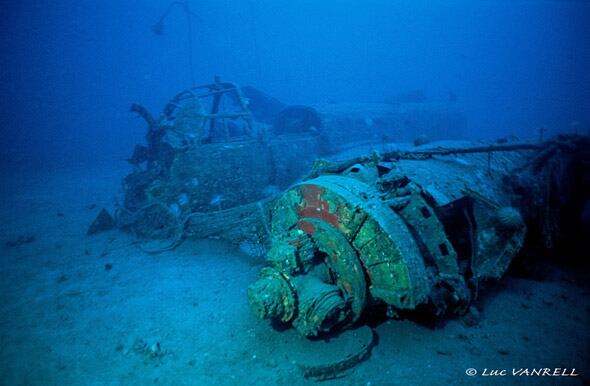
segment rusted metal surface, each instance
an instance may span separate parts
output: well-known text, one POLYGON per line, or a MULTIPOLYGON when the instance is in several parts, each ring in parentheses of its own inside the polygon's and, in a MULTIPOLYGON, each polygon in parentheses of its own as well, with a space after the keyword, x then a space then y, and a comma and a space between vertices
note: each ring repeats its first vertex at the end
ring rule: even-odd
MULTIPOLYGON (((269 122, 256 121, 248 106, 250 101, 236 85, 216 78, 213 83, 194 87, 179 93, 168 103, 158 118, 152 117, 141 105, 132 105, 132 111, 138 113, 148 124, 147 141, 146 145, 137 145, 129 162, 135 166, 133 172, 126 177, 123 184, 125 196, 117 212, 119 226, 130 230, 142 239, 170 240, 166 247, 173 246, 186 237, 223 237, 237 244, 260 234, 261 224, 258 220, 258 206, 251 204, 264 201, 276 195, 306 172, 320 152, 318 128, 306 127, 312 124, 318 127, 319 117, 312 108, 306 108, 304 119, 298 120, 297 112, 290 115, 292 121, 298 122, 297 132, 289 131, 289 127, 281 126, 281 135, 269 122), (232 208, 231 221, 222 222, 232 208), (308 119, 315 113, 316 120, 308 119)), ((268 99, 259 96, 259 100, 253 102, 260 111, 268 99)))
MULTIPOLYGON (((303 335, 310 336, 336 328, 343 328, 357 320, 365 308, 376 303, 385 303, 394 310, 414 309, 420 305, 430 307, 437 316, 448 311, 460 313, 467 309, 480 281, 501 276, 514 256, 523 245, 526 228, 519 211, 506 205, 511 199, 502 185, 500 172, 507 173, 510 158, 521 163, 523 154, 514 152, 502 154, 503 162, 496 166, 495 173, 486 172, 487 160, 478 154, 468 154, 460 161, 427 158, 420 161, 402 160, 383 162, 375 158, 368 158, 361 163, 351 164, 336 174, 322 175, 293 186, 278 199, 272 211, 271 231, 273 242, 268 257, 269 264, 290 279, 295 300, 304 291, 307 304, 304 315, 294 313, 291 322, 303 335), (341 301, 333 301, 338 318, 318 318, 309 298, 307 280, 338 288, 341 301), (412 169, 411 162, 421 162, 417 170, 412 169), (323 328, 309 328, 315 321, 323 328)), ((250 300, 262 297, 267 301, 281 303, 283 297, 257 293, 260 287, 256 285, 249 290, 250 300)), ((258 313, 258 317, 272 317, 271 314, 258 313)), ((331 311, 323 309, 321 315, 329 315, 331 311)))

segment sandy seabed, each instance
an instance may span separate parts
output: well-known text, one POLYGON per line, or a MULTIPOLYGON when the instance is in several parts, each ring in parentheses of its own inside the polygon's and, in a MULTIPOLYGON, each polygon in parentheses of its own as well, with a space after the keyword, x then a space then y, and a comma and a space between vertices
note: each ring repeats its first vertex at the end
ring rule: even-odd
MULTIPOLYGON (((156 255, 142 253, 132 236, 116 230, 86 237, 87 228, 102 206, 112 210, 125 167, 67 170, 21 176, 3 176, 1 189, 0 266, 0 385, 309 385, 318 383, 304 378, 298 364, 305 344, 294 330, 280 331, 271 327, 268 321, 257 320, 249 310, 245 288, 255 279, 263 261, 245 255, 219 240, 187 241, 176 250, 156 255)), ((590 287, 576 281, 571 274, 556 269, 550 280, 538 281, 506 276, 478 300, 482 321, 469 328, 460 319, 448 318, 429 326, 410 320, 388 320, 374 326, 380 340, 370 358, 341 378, 320 383, 324 385, 472 385, 486 383, 519 384, 588 384, 590 380, 590 287), (522 368, 576 368, 577 377, 513 377, 511 371, 522 368), (483 370, 508 370, 505 377, 482 377, 483 370), (468 376, 466 370, 475 369, 478 375, 468 376)), ((322 344, 316 350, 330 350, 330 344, 322 344)))

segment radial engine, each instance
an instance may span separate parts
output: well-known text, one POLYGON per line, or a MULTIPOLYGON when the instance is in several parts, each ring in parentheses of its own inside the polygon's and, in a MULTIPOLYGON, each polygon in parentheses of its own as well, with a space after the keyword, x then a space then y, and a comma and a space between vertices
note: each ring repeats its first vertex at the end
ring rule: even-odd
POLYGON ((271 224, 272 245, 267 257, 268 264, 260 273, 259 279, 248 288, 250 306, 258 317, 278 320, 291 325, 304 335, 310 337, 333 330, 345 328, 358 320, 367 307, 378 304, 386 305, 389 316, 424 306, 438 316, 447 313, 463 313, 468 308, 482 281, 500 278, 523 246, 527 229, 522 213, 521 199, 507 181, 516 166, 525 164, 531 157, 531 151, 509 151, 496 153, 473 153, 447 156, 397 159, 386 162, 382 158, 364 159, 337 172, 325 173, 292 186, 280 198, 273 209, 271 224))

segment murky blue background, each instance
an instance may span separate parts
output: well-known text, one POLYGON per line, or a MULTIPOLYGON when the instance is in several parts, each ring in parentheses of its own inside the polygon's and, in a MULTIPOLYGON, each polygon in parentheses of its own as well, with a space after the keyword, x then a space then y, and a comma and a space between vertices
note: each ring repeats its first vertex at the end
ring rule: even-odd
MULTIPOLYGON (((471 137, 514 135, 522 137, 534 136, 541 125, 552 131, 571 131, 576 129, 586 131, 590 125, 590 1, 547 1, 261 1, 191 1, 187 2, 197 17, 191 17, 195 83, 209 82, 215 74, 242 85, 251 84, 288 103, 349 102, 382 102, 390 96, 421 89, 430 100, 445 100, 454 94, 467 115, 471 137)), ((0 66, 1 86, 0 111, 2 136, 1 167, 12 171, 80 165, 94 165, 124 159, 146 131, 144 122, 128 111, 130 103, 140 102, 156 115, 171 96, 191 85, 186 16, 177 6, 166 19, 162 36, 155 35, 150 29, 169 4, 165 1, 28 1, 0 3, 0 66)))

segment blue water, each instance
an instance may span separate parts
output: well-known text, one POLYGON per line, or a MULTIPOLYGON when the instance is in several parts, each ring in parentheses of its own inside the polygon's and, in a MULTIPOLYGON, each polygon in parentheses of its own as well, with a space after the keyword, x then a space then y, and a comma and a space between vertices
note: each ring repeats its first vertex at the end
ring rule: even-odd
POLYGON ((209 82, 215 74, 241 85, 253 85, 289 104, 312 104, 320 102, 380 102, 396 95, 420 89, 429 99, 440 100, 453 95, 466 111, 471 136, 478 137, 516 135, 524 138, 543 126, 549 131, 587 130, 590 120, 590 44, 590 2, 569 0, 541 1, 273 1, 187 1, 195 17, 191 17, 192 33, 188 35, 187 19, 180 7, 175 7, 164 21, 162 35, 153 34, 152 27, 167 7, 168 1, 62 1, 1 2, 0 65, 1 82, 0 115, 2 119, 3 145, 0 150, 3 168, 45 168, 76 164, 94 164, 127 157, 132 146, 143 138, 145 124, 127 111, 131 103, 138 102, 157 112, 171 96, 192 84, 209 82), (193 68, 189 68, 189 38, 192 42, 193 68))

